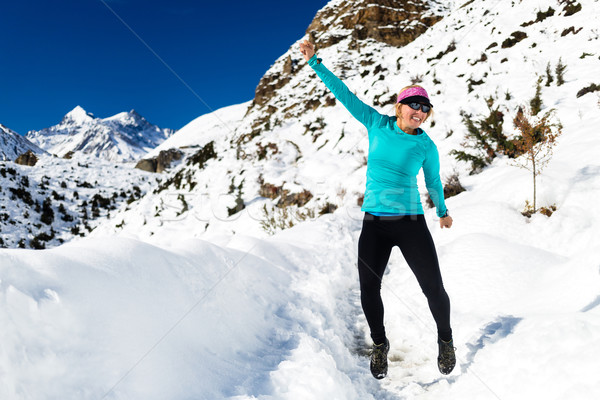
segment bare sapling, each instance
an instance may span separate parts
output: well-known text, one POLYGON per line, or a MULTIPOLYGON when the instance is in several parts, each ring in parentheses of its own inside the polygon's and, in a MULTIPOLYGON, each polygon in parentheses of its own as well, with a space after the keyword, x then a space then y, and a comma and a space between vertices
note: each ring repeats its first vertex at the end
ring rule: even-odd
POLYGON ((521 135, 514 140, 515 146, 522 155, 515 159, 515 164, 532 172, 533 184, 533 202, 532 206, 525 210, 524 215, 530 216, 538 211, 536 198, 537 190, 536 178, 551 159, 553 154, 553 148, 557 143, 557 139, 562 133, 562 125, 558 122, 553 122, 554 116, 554 110, 547 111, 542 117, 533 114, 531 110, 524 111, 520 107, 513 121, 515 126, 521 135))

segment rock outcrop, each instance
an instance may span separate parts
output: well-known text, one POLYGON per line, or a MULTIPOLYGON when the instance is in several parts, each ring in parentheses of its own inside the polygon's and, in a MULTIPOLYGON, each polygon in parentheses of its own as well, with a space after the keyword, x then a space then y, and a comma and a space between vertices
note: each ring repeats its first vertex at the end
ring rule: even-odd
POLYGON ((430 27, 443 18, 437 9, 431 9, 435 2, 419 0, 404 1, 394 0, 366 0, 358 1, 344 0, 335 4, 331 3, 317 14, 307 30, 307 34, 311 36, 318 48, 325 48, 335 44, 346 38, 348 33, 355 39, 360 40, 371 39, 397 47, 401 47, 413 41, 430 27))
POLYGON ((30 150, 20 155, 16 158, 15 163, 22 165, 29 166, 33 166, 37 163, 38 159, 38 157, 30 150))
POLYGON ((172 162, 182 159, 183 154, 180 150, 174 149, 160 151, 159 155, 155 157, 148 159, 143 159, 138 162, 135 167, 144 171, 158 173, 160 173, 169 168, 172 162))

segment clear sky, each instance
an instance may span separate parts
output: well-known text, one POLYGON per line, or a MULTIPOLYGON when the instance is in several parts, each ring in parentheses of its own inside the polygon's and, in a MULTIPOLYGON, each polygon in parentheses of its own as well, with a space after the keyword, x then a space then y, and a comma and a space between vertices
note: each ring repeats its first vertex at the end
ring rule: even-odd
POLYGON ((218 108, 251 100, 259 80, 266 71, 294 42, 302 37, 317 11, 327 4, 328 0, 267 0, 245 1, 164 0, 16 0, 0 2, 0 123, 22 134, 57 124, 67 112, 79 105, 96 116, 103 118, 134 109, 152 123, 164 128, 178 129, 197 117, 218 108))

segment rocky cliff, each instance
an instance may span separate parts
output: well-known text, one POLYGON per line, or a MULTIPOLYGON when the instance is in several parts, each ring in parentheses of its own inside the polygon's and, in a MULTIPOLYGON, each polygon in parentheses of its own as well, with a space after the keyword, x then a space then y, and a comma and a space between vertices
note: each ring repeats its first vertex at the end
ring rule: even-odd
MULTIPOLYGON (((338 0, 329 2, 323 9, 318 12, 306 31, 307 36, 316 46, 317 51, 324 49, 349 39, 348 48, 360 53, 361 45, 370 40, 396 47, 401 47, 411 42, 436 23, 442 19, 446 8, 441 1, 413 0, 338 0)), ((276 95, 276 91, 286 85, 305 63, 299 63, 297 52, 292 48, 292 53, 279 60, 261 79, 256 89, 253 107, 262 108, 276 95)), ((315 102, 309 106, 314 109, 318 106, 315 102)), ((267 113, 275 110, 271 108, 267 113)))

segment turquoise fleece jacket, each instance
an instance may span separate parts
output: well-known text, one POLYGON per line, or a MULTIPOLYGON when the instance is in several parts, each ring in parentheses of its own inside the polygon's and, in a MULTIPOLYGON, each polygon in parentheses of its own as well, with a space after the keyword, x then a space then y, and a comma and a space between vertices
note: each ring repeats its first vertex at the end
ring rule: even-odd
POLYGON ((352 115, 367 128, 369 143, 365 195, 361 210, 378 215, 415 215, 424 214, 417 185, 418 170, 423 169, 427 189, 436 208, 438 217, 442 217, 447 210, 444 200, 443 191, 439 173, 440 167, 438 150, 435 144, 425 132, 419 128, 416 135, 407 134, 398 127, 395 116, 383 115, 361 101, 345 84, 323 65, 315 55, 307 62, 327 87, 352 115))

